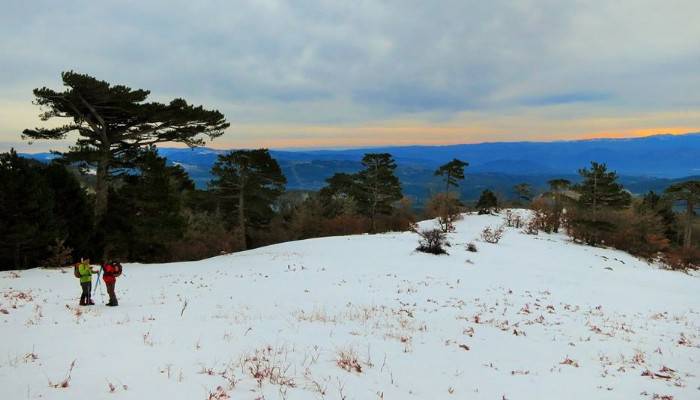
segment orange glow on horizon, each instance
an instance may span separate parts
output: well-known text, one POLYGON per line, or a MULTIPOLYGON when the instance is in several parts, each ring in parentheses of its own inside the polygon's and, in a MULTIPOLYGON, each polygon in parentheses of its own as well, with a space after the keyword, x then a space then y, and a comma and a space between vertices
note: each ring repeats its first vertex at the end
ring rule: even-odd
POLYGON ((676 135, 680 135, 699 131, 700 129, 683 127, 672 127, 670 128, 654 128, 631 130, 612 132, 601 132, 585 135, 580 139, 595 139, 618 138, 624 138, 645 137, 664 134, 676 135))
POLYGON ((262 137, 240 140, 226 140, 226 135, 212 142, 207 143, 207 147, 219 149, 242 148, 275 148, 279 149, 310 148, 339 148, 393 146, 470 144, 489 142, 540 141, 544 142, 617 138, 630 138, 645 137, 664 134, 679 135, 700 131, 700 128, 678 127, 636 129, 579 134, 559 135, 533 135, 519 139, 513 133, 487 129, 474 129, 454 127, 400 126, 319 127, 319 126, 302 128, 309 136, 280 138, 284 135, 263 134, 262 137))

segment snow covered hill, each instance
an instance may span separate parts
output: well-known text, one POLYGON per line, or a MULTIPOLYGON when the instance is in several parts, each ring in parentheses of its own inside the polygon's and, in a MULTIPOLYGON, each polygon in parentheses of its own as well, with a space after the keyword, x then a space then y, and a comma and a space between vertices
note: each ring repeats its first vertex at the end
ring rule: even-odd
POLYGON ((576 245, 562 235, 526 235, 510 227, 497 245, 478 240, 483 227, 501 225, 502 217, 470 215, 458 223, 447 257, 414 252, 418 235, 407 233, 326 238, 286 243, 197 262, 154 265, 128 264, 117 285, 120 307, 78 307, 79 286, 71 271, 34 270, 0 273, 0 399, 517 399, 699 399, 700 395, 700 277, 661 270, 620 251, 576 245), (465 244, 474 241, 479 252, 467 252, 465 244))

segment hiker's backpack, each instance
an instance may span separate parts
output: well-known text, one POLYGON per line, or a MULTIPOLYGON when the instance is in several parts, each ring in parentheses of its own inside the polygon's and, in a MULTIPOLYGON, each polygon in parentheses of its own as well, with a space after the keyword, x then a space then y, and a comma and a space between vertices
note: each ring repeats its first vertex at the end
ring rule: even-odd
POLYGON ((74 275, 76 278, 80 278, 81 277, 79 271, 79 265, 77 262, 74 266, 74 275))
POLYGON ((118 262, 113 264, 114 271, 113 276, 117 277, 121 275, 122 273, 122 267, 121 263, 118 262))

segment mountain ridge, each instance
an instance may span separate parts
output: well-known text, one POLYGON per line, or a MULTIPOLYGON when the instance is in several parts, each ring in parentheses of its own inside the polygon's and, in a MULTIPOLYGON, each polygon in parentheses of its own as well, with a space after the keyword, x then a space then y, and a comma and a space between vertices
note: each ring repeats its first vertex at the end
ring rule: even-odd
MULTIPOLYGON (((471 163, 466 170, 467 184, 462 187, 464 199, 474 199, 483 188, 490 188, 510 197, 514 183, 529 182, 537 189, 545 189, 547 180, 559 177, 576 180, 578 169, 587 167, 593 161, 605 163, 620 175, 622 183, 635 193, 643 193, 649 190, 660 190, 677 181, 700 175, 700 132, 682 135, 660 135, 637 138, 590 139, 573 141, 539 142, 500 142, 431 146, 392 146, 338 150, 269 150, 279 163, 288 181, 288 188, 294 190, 317 190, 325 184, 325 179, 338 172, 354 173, 360 169, 362 156, 368 152, 390 152, 398 164, 397 172, 407 194, 422 201, 438 189, 432 172, 440 165, 455 157, 471 163)), ((230 150, 206 148, 177 148, 163 147, 158 150, 170 163, 183 166, 200 188, 204 188, 211 178, 210 171, 218 156, 230 150)), ((55 157, 51 153, 23 154, 43 161, 55 157)))

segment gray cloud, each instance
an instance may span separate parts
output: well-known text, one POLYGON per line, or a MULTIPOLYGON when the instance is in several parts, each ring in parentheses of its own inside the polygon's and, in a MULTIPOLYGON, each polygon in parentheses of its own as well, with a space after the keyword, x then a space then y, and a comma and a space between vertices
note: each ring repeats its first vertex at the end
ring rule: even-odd
POLYGON ((592 102, 623 110, 667 110, 679 106, 695 108, 700 106, 699 85, 700 44, 700 3, 696 0, 636 0, 572 2, 556 0, 470 1, 462 0, 430 2, 414 0, 392 1, 177 1, 11 1, 3 2, 0 20, 0 95, 6 100, 29 101, 34 86, 59 86, 59 72, 69 69, 89 73, 107 81, 151 89, 156 98, 182 97, 223 110, 231 120, 266 122, 357 122, 405 117, 414 113, 434 113, 442 117, 465 110, 500 110, 523 104, 532 107, 576 103, 583 107, 592 102))

